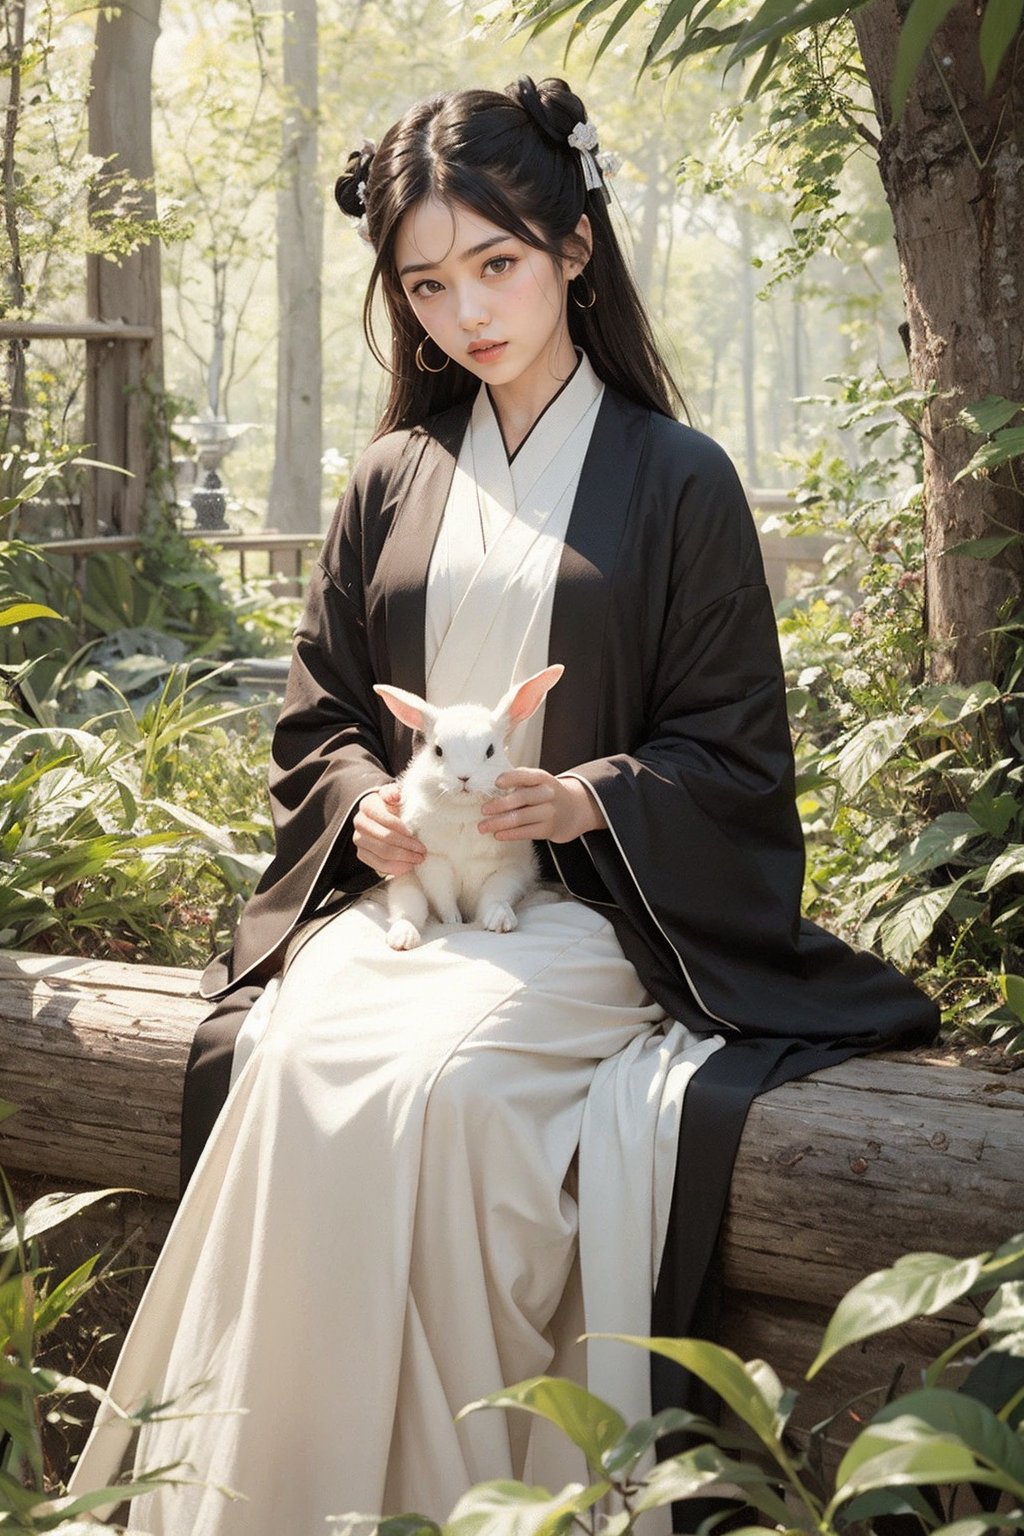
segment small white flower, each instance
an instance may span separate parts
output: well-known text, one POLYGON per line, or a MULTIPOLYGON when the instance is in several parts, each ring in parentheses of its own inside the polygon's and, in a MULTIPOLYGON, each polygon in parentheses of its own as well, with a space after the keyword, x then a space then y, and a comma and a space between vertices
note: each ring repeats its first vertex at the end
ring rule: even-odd
POLYGON ((596 156, 597 163, 606 179, 610 179, 617 175, 622 166, 622 158, 615 151, 603 151, 596 156))
POLYGON ((356 192, 358 201, 364 209, 366 206, 366 180, 360 180, 357 184, 356 192))

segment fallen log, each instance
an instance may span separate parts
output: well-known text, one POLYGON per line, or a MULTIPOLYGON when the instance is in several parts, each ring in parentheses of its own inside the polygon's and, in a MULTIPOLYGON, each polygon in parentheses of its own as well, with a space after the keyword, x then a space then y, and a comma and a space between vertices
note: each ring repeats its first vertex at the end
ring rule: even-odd
MULTIPOLYGON (((860 1276, 915 1248, 964 1255, 996 1246, 1024 1225, 1024 1074, 1000 1073, 921 1056, 889 1054, 852 1061, 763 1095, 751 1111, 738 1154, 724 1239, 725 1279, 732 1290, 820 1307, 832 1305, 860 1276)), ((164 1199, 176 1197, 178 1178, 178 1140, 184 1068, 195 1026, 209 1006, 196 993, 197 974, 191 970, 0 952, 0 1095, 20 1108, 0 1129, 0 1164, 13 1169, 91 1185, 129 1186, 164 1199)))

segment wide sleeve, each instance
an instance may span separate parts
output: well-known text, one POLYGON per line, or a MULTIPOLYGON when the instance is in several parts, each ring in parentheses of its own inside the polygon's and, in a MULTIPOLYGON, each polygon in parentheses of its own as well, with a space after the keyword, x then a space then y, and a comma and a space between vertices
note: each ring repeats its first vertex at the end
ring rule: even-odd
MULTIPOLYGON (((874 956, 856 951, 800 918, 805 851, 795 800, 793 755, 775 618, 755 530, 742 488, 727 456, 705 439, 698 468, 685 474, 673 511, 671 551, 660 632, 649 660, 644 726, 627 749, 575 765, 569 772, 590 788, 607 826, 579 840, 595 876, 636 931, 646 933, 711 1028, 724 1025, 745 1034, 848 1037, 898 1034, 914 1019, 934 1028, 934 1008, 910 983, 874 956)), ((583 851, 578 847, 567 856, 579 869, 583 851)))
POLYGON ((358 803, 366 794, 391 780, 369 654, 364 599, 367 518, 375 515, 374 481, 366 472, 357 471, 336 513, 309 582, 303 614, 297 626, 284 703, 272 740, 269 787, 276 853, 242 913, 231 954, 212 965, 204 979, 204 994, 212 995, 255 971, 271 970, 280 946, 298 920, 330 890, 358 892, 375 883, 374 873, 356 859, 351 826, 358 803))

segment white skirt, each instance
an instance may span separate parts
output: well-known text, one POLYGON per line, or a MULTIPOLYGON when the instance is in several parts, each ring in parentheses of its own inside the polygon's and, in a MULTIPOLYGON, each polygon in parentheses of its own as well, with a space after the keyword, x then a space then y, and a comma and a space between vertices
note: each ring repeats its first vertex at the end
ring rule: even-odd
MULTIPOLYGON (((467 1487, 484 1479, 524 1476, 553 1488, 586 1475, 577 1453, 527 1414, 486 1410, 453 1422, 466 1402, 548 1370, 577 1376, 632 1419, 650 1411, 647 1353, 619 1344, 575 1345, 582 1329, 645 1334, 671 1194, 679 1113, 685 1083, 720 1041, 692 1036, 647 996, 604 916, 565 896, 525 904, 512 935, 434 924, 414 952, 388 949, 383 901, 373 892, 294 945, 261 1034, 256 1032, 173 1222, 114 1370, 108 1390, 124 1408, 176 1398, 175 1407, 140 1431, 133 1452, 136 1474, 178 1461, 184 1483, 132 1501, 129 1529, 169 1536, 319 1536, 332 1514, 418 1511, 441 1522, 467 1487)), ((76 1494, 115 1480, 133 1450, 131 1429, 104 1405, 68 1486, 76 1494)))

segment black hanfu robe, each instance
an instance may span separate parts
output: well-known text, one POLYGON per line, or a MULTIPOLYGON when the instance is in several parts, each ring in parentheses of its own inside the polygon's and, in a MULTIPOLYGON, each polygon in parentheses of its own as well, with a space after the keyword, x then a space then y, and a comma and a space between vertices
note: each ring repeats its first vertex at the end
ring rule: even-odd
MULTIPOLYGON (((566 665, 565 681, 547 699, 540 766, 555 774, 573 773, 591 786, 608 828, 541 851, 547 874, 610 917, 623 950, 655 1001, 691 1030, 722 1034, 727 1041, 692 1078, 683 1113, 672 1215, 653 1304, 652 1332, 681 1335, 710 1326, 706 1287, 744 1117, 756 1094, 860 1052, 926 1042, 938 1028, 938 1009, 912 983, 872 954, 856 951, 800 916, 804 856, 776 625, 753 521, 734 469, 724 452, 703 434, 633 403, 609 387, 605 391, 574 501, 555 589, 548 656, 566 665)), ((270 790, 277 841, 275 856, 243 913, 233 948, 207 968, 202 991, 219 1005, 197 1031, 186 1075, 182 1122, 183 1184, 228 1091, 233 1042, 246 1011, 279 966, 286 939, 305 918, 344 907, 376 881, 351 842, 352 817, 361 795, 396 778, 408 760, 413 741, 371 691, 382 680, 423 695, 426 573, 470 412, 468 404, 374 443, 360 461, 313 570, 272 755, 270 790)), ((654 1367, 655 1407, 678 1398, 680 1381, 659 1362, 654 1367)))

